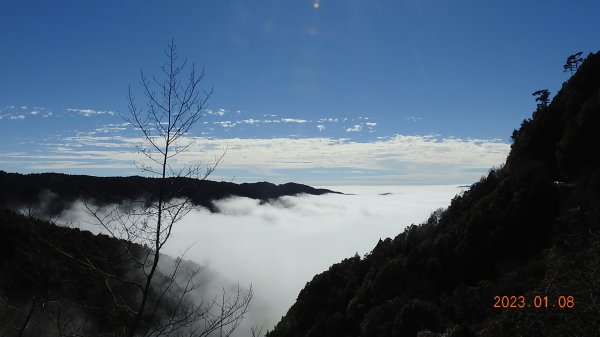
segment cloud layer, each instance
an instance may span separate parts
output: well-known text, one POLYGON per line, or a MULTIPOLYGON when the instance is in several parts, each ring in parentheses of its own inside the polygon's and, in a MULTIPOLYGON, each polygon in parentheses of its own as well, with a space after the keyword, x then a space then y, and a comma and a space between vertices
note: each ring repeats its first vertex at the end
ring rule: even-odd
MULTIPOLYGON (((475 181, 491 167, 503 163, 510 149, 510 145, 494 140, 443 138, 434 135, 420 136, 395 136, 360 142, 342 138, 255 138, 251 139, 237 138, 186 138, 183 142, 190 141, 194 143, 187 151, 172 159, 171 164, 176 167, 209 163, 226 150, 224 161, 218 169, 219 176, 212 178, 229 180, 235 176, 238 182, 267 180, 275 182, 295 181, 311 184, 347 185, 356 184, 396 184, 417 183, 421 184, 466 183, 475 181)), ((5 161, 34 170, 60 170, 96 168, 122 170, 133 167, 133 162, 145 159, 137 152, 136 145, 143 144, 143 139, 110 133, 127 127, 122 125, 111 125, 86 134, 65 137, 59 141, 45 143, 45 150, 40 153, 4 153, 5 161)), ((112 174, 125 174, 120 171, 112 174)), ((131 174, 137 173, 130 169, 131 174)))
MULTIPOLYGON (((372 118, 364 116, 339 118, 327 117, 313 120, 291 116, 284 117, 271 114, 252 114, 220 108, 216 110, 207 110, 203 124, 202 137, 181 139, 182 143, 194 142, 190 149, 170 161, 174 168, 208 164, 227 150, 227 154, 213 178, 239 182, 270 181, 278 183, 293 181, 311 185, 388 184, 423 184, 468 183, 476 180, 490 168, 504 162, 510 146, 497 139, 478 139, 447 137, 435 134, 379 136, 377 128, 381 125, 372 118)), ((114 111, 85 108, 67 108, 56 114, 43 107, 22 106, 0 107, 0 129, 6 138, 0 147, 3 169, 22 172, 53 171, 102 175, 125 175, 140 174, 133 163, 145 163, 136 146, 145 144, 138 131, 120 119, 117 123, 114 111), (70 131, 61 131, 66 123, 78 128, 70 131), (19 138, 19 143, 15 144, 14 136, 19 138)), ((408 122, 419 121, 418 117, 407 117, 408 122)))
MULTIPOLYGON (((451 198, 461 191, 455 185, 447 186, 387 186, 373 187, 349 186, 342 188, 340 192, 351 193, 355 195, 327 195, 319 196, 305 195, 281 198, 270 203, 262 204, 255 200, 244 198, 232 198, 215 202, 221 213, 214 214, 202 209, 191 212, 177 224, 164 252, 174 257, 191 245, 187 254, 188 258, 202 265, 205 270, 210 271, 211 285, 219 287, 218 282, 235 283, 245 286, 251 283, 255 292, 252 311, 244 325, 239 331, 240 336, 246 335, 251 325, 263 325, 265 329, 270 329, 294 302, 299 292, 313 276, 328 269, 331 265, 355 254, 362 256, 371 251, 379 240, 400 234, 407 225, 424 222, 434 209, 447 206, 451 198)), ((71 211, 64 214, 64 220, 85 219, 81 205, 75 205, 71 211)), ((98 232, 98 227, 83 222, 83 227, 98 232)))

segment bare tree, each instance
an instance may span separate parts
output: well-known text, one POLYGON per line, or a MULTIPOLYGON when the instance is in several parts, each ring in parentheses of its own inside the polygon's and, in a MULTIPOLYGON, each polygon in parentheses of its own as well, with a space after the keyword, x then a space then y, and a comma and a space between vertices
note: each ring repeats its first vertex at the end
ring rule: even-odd
MULTIPOLYGON (((82 336, 99 335, 122 336, 207 336, 211 335, 230 336, 239 326, 249 309, 253 294, 252 285, 247 290, 238 287, 225 288, 217 295, 207 297, 200 293, 200 269, 185 260, 186 248, 174 259, 163 255, 163 249, 172 235, 174 226, 195 207, 184 192, 176 188, 178 180, 187 178, 206 179, 222 161, 225 151, 207 166, 181 167, 174 164, 174 158, 191 147, 195 139, 188 134, 201 117, 212 91, 201 91, 199 85, 204 77, 204 71, 197 73, 193 63, 188 73, 184 75, 187 61, 179 62, 175 44, 172 40, 165 51, 167 61, 161 68, 161 75, 149 78, 141 71, 141 87, 146 103, 143 107, 138 107, 131 86, 128 93, 129 114, 121 116, 143 134, 145 142, 138 149, 145 159, 138 164, 145 171, 156 176, 156 193, 137 200, 120 201, 116 206, 102 208, 84 201, 85 207, 93 219, 92 223, 100 226, 104 233, 116 240, 110 240, 111 251, 102 256, 84 246, 70 247, 72 241, 46 237, 31 229, 36 241, 43 243, 77 266, 78 281, 91 286, 94 297, 108 300, 92 301, 82 300, 62 293, 33 297, 30 305, 19 307, 9 305, 5 295, 0 293, 0 316, 10 313, 9 319, 0 318, 0 333, 22 336, 26 334, 34 320, 43 322, 46 334, 61 336, 82 336), (99 314, 104 325, 102 333, 86 318, 99 314)), ((261 331, 252 329, 253 336, 261 331)))
POLYGON ((211 299, 192 298, 192 294, 198 289, 197 277, 200 270, 184 268, 186 250, 165 266, 166 257, 162 256, 163 248, 171 237, 174 225, 195 207, 185 194, 174 188, 177 179, 187 178, 206 179, 222 161, 225 151, 211 165, 180 168, 173 164, 174 158, 191 147, 195 139, 188 134, 194 125, 201 117, 212 91, 201 91, 199 85, 204 77, 204 71, 197 73, 193 62, 188 74, 184 76, 187 60, 179 62, 175 44, 172 40, 165 51, 167 61, 161 68, 161 75, 149 78, 141 71, 141 87, 146 103, 143 107, 137 105, 133 90, 129 87, 128 100, 129 114, 121 116, 144 135, 145 145, 139 145, 138 150, 146 159, 138 163, 142 170, 156 176, 156 194, 145 199, 123 202, 109 211, 84 203, 93 218, 110 236, 120 239, 121 250, 120 259, 134 267, 129 279, 115 275, 104 270, 88 259, 71 256, 77 262, 103 279, 112 300, 114 310, 127 318, 121 335, 130 337, 137 336, 206 336, 217 331, 223 336, 230 336, 247 313, 253 294, 251 285, 246 291, 238 287, 229 291, 224 288, 222 294, 211 299), (123 296, 123 288, 135 294, 133 302, 130 296, 123 296))
POLYGON ((92 214, 112 235, 126 238, 128 242, 142 243, 150 248, 140 257, 134 254, 125 242, 124 248, 132 262, 140 267, 143 272, 143 281, 134 284, 141 297, 135 308, 115 299, 115 303, 131 313, 133 317, 127 329, 127 336, 143 335, 156 336, 179 334, 181 329, 185 329, 187 336, 204 336, 218 329, 227 331, 226 335, 230 335, 243 318, 248 309, 252 296, 252 288, 246 291, 237 288, 232 296, 228 297, 224 288, 221 298, 195 303, 187 297, 197 288, 195 281, 198 270, 193 270, 182 276, 181 269, 184 253, 175 260, 170 273, 157 278, 157 271, 163 248, 171 236, 174 225, 194 207, 190 200, 170 185, 176 179, 186 177, 205 179, 210 175, 221 161, 226 151, 209 166, 177 168, 171 164, 173 158, 189 148, 194 143, 188 133, 200 118, 213 91, 201 91, 199 85, 204 77, 204 71, 197 72, 193 63, 187 77, 182 76, 188 60, 179 62, 175 44, 173 40, 165 50, 167 61, 161 68, 161 76, 149 78, 141 71, 141 85, 146 101, 145 107, 138 106, 130 86, 128 95, 129 115, 123 117, 144 135, 146 146, 140 146, 139 150, 147 160, 139 165, 143 170, 159 177, 156 196, 152 202, 144 201, 140 211, 134 211, 140 207, 129 208, 125 218, 120 214, 103 218, 96 210, 92 214), (157 322, 157 318, 159 323, 147 324, 142 321, 157 322))

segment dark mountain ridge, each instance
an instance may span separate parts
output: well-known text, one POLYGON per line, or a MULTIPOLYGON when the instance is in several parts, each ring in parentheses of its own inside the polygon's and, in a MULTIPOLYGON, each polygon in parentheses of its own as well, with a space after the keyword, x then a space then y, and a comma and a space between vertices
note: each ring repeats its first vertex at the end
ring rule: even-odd
POLYGON ((504 166, 493 169, 467 192, 454 198, 446 211, 433 214, 427 222, 418 226, 412 225, 393 239, 381 240, 369 255, 363 258, 356 256, 334 265, 327 271, 314 277, 299 294, 297 301, 267 337, 326 336, 561 336, 600 336, 600 179, 600 57, 600 53, 589 55, 572 78, 565 83, 550 105, 540 108, 513 133, 514 144, 504 166), (503 308, 502 296, 514 296, 515 307, 503 308))
MULTIPOLYGON (((133 262, 130 254, 142 259, 148 251, 149 247, 101 234, 95 235, 88 231, 61 226, 4 209, 0 211, 0 330, 0 336, 124 336, 124 328, 129 325, 131 312, 125 306, 135 307, 140 299, 135 283, 143 280, 145 272, 133 262), (124 249, 124 245, 128 247, 128 253, 124 249)), ((160 322, 179 309, 184 312, 202 303, 194 296, 206 296, 212 292, 208 289, 211 279, 217 276, 210 269, 190 261, 182 261, 179 268, 182 273, 198 272, 197 285, 191 297, 183 298, 174 296, 162 297, 161 291, 167 283, 173 280, 169 269, 158 269, 155 278, 155 282, 147 303, 160 303, 160 311, 149 313, 143 317, 141 330, 152 330, 160 326, 160 322)), ((161 256, 165 264, 172 265, 176 263, 171 257, 161 256)))
MULTIPOLYGON (((72 175, 56 173, 24 174, 0 172, 0 208, 20 209, 27 208, 33 208, 46 215, 55 216, 78 200, 89 200, 100 206, 115 203, 119 203, 125 200, 141 200, 150 201, 158 194, 159 184, 159 179, 138 176, 122 177, 99 177, 83 175, 72 175)), ((205 207, 214 212, 218 211, 214 206, 213 201, 233 196, 247 197, 264 201, 290 195, 307 194, 319 195, 329 193, 338 193, 325 189, 318 189, 305 185, 294 183, 289 183, 277 185, 266 182, 236 184, 231 182, 220 182, 179 177, 167 179, 166 199, 185 197, 189 198, 193 204, 205 207)))

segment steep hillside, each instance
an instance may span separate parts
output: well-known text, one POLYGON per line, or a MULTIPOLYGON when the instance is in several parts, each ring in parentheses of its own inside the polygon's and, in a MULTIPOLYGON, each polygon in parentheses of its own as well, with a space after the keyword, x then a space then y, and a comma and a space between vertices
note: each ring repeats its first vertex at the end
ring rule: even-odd
MULTIPOLYGON (((34 214, 40 213, 51 216, 57 215, 64 209, 69 207, 72 202, 82 199, 90 200, 99 205, 104 205, 129 200, 150 199, 157 194, 159 183, 158 179, 137 176, 125 177, 99 177, 80 175, 70 175, 54 173, 30 174, 25 175, 0 171, 0 208, 9 208, 13 209, 32 208, 34 214)), ((316 189, 302 184, 290 183, 278 185, 266 182, 237 184, 229 182, 219 182, 186 178, 170 178, 167 182, 167 198, 187 197, 196 205, 200 205, 215 211, 212 201, 232 196, 241 196, 265 201, 287 195, 294 195, 303 193, 318 195, 335 192, 324 189, 316 189)))
MULTIPOLYGON (((59 226, 8 210, 0 210, 0 318, 0 336, 8 337, 19 336, 125 336, 140 301, 139 284, 146 281, 148 268, 144 269, 134 262, 146 258, 149 248, 144 246, 102 235, 94 235, 87 231, 59 226)), ((251 292, 221 278, 207 267, 162 255, 160 265, 154 277, 147 301, 147 306, 136 335, 153 336, 167 336, 172 328, 182 335, 196 330, 208 333, 220 327, 222 315, 232 313, 228 308, 244 308, 238 304, 251 292), (219 301, 221 297, 229 307, 221 308, 219 301)))
POLYGON ((348 258, 313 278, 300 293, 296 302, 267 337, 325 336, 599 336, 600 331, 600 154, 600 53, 588 56, 575 75, 565 84, 549 106, 538 109, 513 135, 515 142, 504 166, 491 171, 461 196, 456 196, 443 214, 434 213, 426 223, 410 227, 393 239, 382 240, 368 256, 348 258), (503 304, 501 296, 508 296, 503 304))
MULTIPOLYGON (((52 224, 24 216, 8 210, 0 210, 0 271, 0 336, 41 336, 58 333, 62 328, 64 334, 71 330, 71 326, 78 325, 78 331, 97 334, 114 332, 123 325, 125 314, 107 309, 111 307, 113 297, 105 284, 106 280, 98 276, 92 269, 83 267, 69 256, 81 259, 89 259, 95 266, 99 266, 115 278, 134 273, 130 261, 124 259, 119 241, 104 235, 94 235, 86 231, 56 226, 52 224)), ((113 283, 112 291, 126 302, 134 300, 131 295, 131 286, 113 283)), ((144 247, 132 245, 135 251, 143 252, 144 247)))

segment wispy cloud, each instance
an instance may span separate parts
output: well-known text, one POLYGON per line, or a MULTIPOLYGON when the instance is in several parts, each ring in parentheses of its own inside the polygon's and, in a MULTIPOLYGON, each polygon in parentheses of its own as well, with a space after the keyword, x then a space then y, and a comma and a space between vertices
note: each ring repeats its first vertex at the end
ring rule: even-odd
POLYGON ((38 106, 31 108, 26 105, 19 106, 11 105, 8 106, 0 107, 0 119, 18 120, 22 120, 28 117, 34 117, 41 113, 46 109, 38 106))
POLYGON ((127 130, 130 123, 126 122, 122 123, 112 124, 110 124, 103 125, 103 126, 94 130, 94 133, 116 133, 121 132, 127 130))
MULTIPOLYGON (((208 127, 202 137, 195 138, 183 137, 182 141, 193 141, 193 145, 170 163, 175 167, 210 162, 227 148, 225 160, 218 171, 225 180, 234 176, 243 181, 269 180, 282 182, 292 180, 309 183, 394 183, 441 183, 474 181, 489 168, 504 161, 511 146, 495 139, 490 140, 444 137, 437 135, 406 136, 396 135, 390 137, 364 138, 369 133, 373 133, 380 124, 370 117, 336 118, 327 117, 311 120, 296 116, 280 118, 272 114, 262 114, 250 116, 234 113, 229 114, 226 109, 211 111, 212 116, 202 122, 208 127), (263 138, 249 138, 244 130, 263 128, 272 128, 281 135, 280 129, 300 129, 301 136, 269 137, 268 133, 261 133, 263 138), (348 138, 339 138, 340 133, 346 134, 348 138), (231 129, 237 126, 239 132, 231 129)), ((138 152, 136 146, 145 143, 140 136, 131 137, 133 128, 125 123, 107 123, 64 135, 49 135, 44 141, 40 140, 28 143, 26 152, 17 154, 14 148, 4 146, 5 152, 0 147, 0 155, 7 167, 14 167, 20 170, 67 170, 94 168, 113 169, 103 174, 122 174, 126 168, 130 172, 135 172, 134 162, 143 162, 144 158, 138 152)), ((0 118, 14 121, 37 117, 49 117, 54 114, 45 108, 38 107, 23 109, 20 105, 0 107, 0 118)), ((69 108, 60 110, 58 114, 65 113, 74 117, 79 116, 110 115, 110 110, 69 108)), ((406 120, 417 121, 420 117, 405 117, 406 120)))
POLYGON ((257 126, 263 124, 267 124, 290 123, 295 123, 302 124, 310 122, 303 119, 290 118, 274 119, 260 119, 248 118, 250 119, 245 119, 234 121, 229 120, 221 121, 214 121, 213 124, 220 125, 224 128, 232 128, 238 125, 244 124, 249 125, 253 125, 257 126))
POLYGON ((337 123, 339 119, 337 118, 322 118, 317 121, 320 123, 328 122, 333 123, 337 123))
POLYGON ((218 116, 224 116, 227 112, 227 110, 222 108, 215 110, 209 109, 205 110, 205 112, 207 115, 218 116))
MULTIPOLYGON (((202 138, 186 138, 181 141, 194 141, 188 150, 172 160, 171 164, 176 167, 210 162, 227 148, 226 158, 219 168, 226 180, 235 175, 239 179, 246 177, 258 177, 254 180, 289 180, 289 172, 294 171, 300 182, 313 183, 317 181, 331 183, 348 183, 389 182, 401 184, 406 182, 437 183, 471 182, 475 180, 488 169, 504 162, 511 145, 495 140, 444 138, 435 135, 419 136, 409 136, 398 135, 371 141, 359 142, 341 138, 284 138, 262 139, 232 138, 222 139, 202 138)), ((133 161, 141 162, 145 159, 137 153, 136 145, 144 143, 142 138, 133 138, 112 134, 96 133, 62 138, 62 141, 44 144, 40 153, 17 155, 3 154, 4 159, 31 169, 51 169, 55 170, 92 167, 133 168, 133 161)))
POLYGON ((88 117, 96 115, 106 115, 104 114, 110 115, 114 115, 117 113, 116 112, 109 110, 96 110, 89 108, 79 109, 81 108, 67 108, 66 111, 70 112, 74 112, 80 114, 85 117, 88 117))
POLYGON ((304 119, 290 118, 283 118, 282 117, 281 122, 286 123, 307 123, 308 121, 304 119))
POLYGON ((240 121, 245 124, 257 124, 261 122, 260 120, 252 119, 247 119, 240 121))
POLYGON ((349 128, 346 129, 346 132, 360 132, 362 130, 362 126, 358 124, 354 125, 353 127, 349 128))
POLYGON ((230 128, 236 126, 238 123, 227 120, 228 121, 222 121, 214 122, 214 124, 220 125, 224 128, 230 128))

